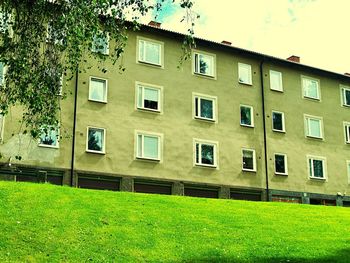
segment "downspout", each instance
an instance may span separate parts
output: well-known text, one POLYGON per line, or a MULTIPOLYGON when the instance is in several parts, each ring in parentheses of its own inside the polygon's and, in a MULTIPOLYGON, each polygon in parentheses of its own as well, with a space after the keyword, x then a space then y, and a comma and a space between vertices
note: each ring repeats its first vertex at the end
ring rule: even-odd
POLYGON ((264 85, 264 80, 263 65, 265 61, 265 57, 263 57, 263 59, 260 63, 260 72, 261 90, 262 108, 263 122, 263 126, 264 146, 264 156, 265 170, 266 190, 266 201, 270 201, 269 198, 270 189, 269 188, 269 178, 268 169, 267 150, 267 142, 266 127, 266 123, 265 104, 264 85))
POLYGON ((75 86, 74 103, 73 122, 73 129, 72 134, 73 132, 72 139, 72 145, 71 164, 71 186, 73 186, 74 182, 74 171, 75 153, 75 146, 76 128, 77 110, 77 106, 78 88, 78 78, 79 70, 77 67, 76 72, 75 86))

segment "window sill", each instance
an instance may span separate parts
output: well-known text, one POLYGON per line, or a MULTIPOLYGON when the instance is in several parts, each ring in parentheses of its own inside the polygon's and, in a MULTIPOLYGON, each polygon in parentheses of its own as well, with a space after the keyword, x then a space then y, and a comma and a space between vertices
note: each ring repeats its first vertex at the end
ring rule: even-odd
POLYGON ((251 172, 256 173, 257 172, 255 168, 255 170, 253 169, 248 169, 242 168, 242 171, 245 172, 251 172))
POLYGON ((195 167, 204 168, 218 169, 217 168, 217 166, 215 165, 201 164, 195 163, 195 167))
POLYGON ((206 122, 210 123, 214 123, 217 121, 215 119, 211 119, 202 117, 195 116, 194 119, 197 120, 206 122))
POLYGON ((88 153, 98 154, 105 155, 105 152, 101 151, 87 150, 85 151, 88 153))
POLYGON ((157 110, 145 108, 141 108, 137 107, 137 110, 141 112, 145 112, 158 114, 161 113, 161 110, 157 110))
POLYGON ((322 182, 326 181, 326 178, 314 177, 309 177, 310 180, 322 181, 322 182))
POLYGON ((163 65, 162 64, 158 64, 150 62, 138 60, 138 64, 149 66, 157 68, 163 68, 163 65))
POLYGON ((94 100, 94 99, 89 98, 88 100, 92 102, 102 103, 103 104, 107 104, 107 101, 94 100))
POLYGON ((350 108, 350 105, 344 104, 341 105, 346 108, 350 108))
POLYGON ((160 162, 160 159, 151 158, 141 157, 136 157, 136 160, 144 161, 155 162, 160 162))
POLYGON ((250 128, 254 128, 254 125, 252 125, 240 124, 240 126, 250 128))
POLYGON ((288 176, 288 173, 283 173, 275 172, 275 175, 278 176, 288 176))
POLYGON ((284 130, 280 130, 272 129, 273 132, 285 134, 287 132, 284 130))
POLYGON ((238 81, 238 83, 244 85, 249 86, 253 86, 253 84, 251 83, 244 82, 242 81, 238 81))
POLYGON ((322 100, 319 98, 315 98, 311 97, 303 96, 304 99, 316 102, 320 102, 322 100))
POLYGON ((274 89, 270 88, 270 90, 276 92, 280 93, 284 93, 284 90, 283 89, 281 90, 274 89))
POLYGON ((210 75, 197 72, 193 72, 193 74, 200 77, 204 77, 204 78, 216 80, 216 79, 215 75, 210 75))
POLYGON ((48 145, 44 144, 38 144, 39 147, 48 148, 55 149, 59 149, 59 148, 58 144, 57 146, 48 145))
POLYGON ((322 137, 318 137, 307 135, 306 134, 306 138, 311 139, 313 139, 322 141, 325 139, 322 137))

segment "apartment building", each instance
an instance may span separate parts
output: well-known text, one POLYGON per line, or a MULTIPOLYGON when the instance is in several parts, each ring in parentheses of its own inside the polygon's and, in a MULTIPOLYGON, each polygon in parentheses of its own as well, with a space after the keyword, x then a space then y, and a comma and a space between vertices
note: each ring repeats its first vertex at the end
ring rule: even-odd
MULTIPOLYGON (((45 181, 85 188, 101 189, 220 198, 251 200, 263 200, 331 205, 350 206, 350 77, 300 64, 297 57, 293 56, 286 60, 234 47, 228 42, 218 43, 202 39, 196 39, 196 48, 192 50, 192 59, 179 67, 183 35, 159 28, 159 24, 153 23, 136 32, 130 32, 127 46, 120 62, 126 69, 123 73, 118 72, 119 65, 106 64, 107 73, 102 73, 93 58, 86 63, 92 68, 79 74, 71 81, 63 83, 63 91, 74 94, 62 102, 62 113, 60 130, 43 134, 39 142, 33 141, 29 136, 16 133, 21 112, 16 108, 2 119, 0 151, 3 155, 0 178, 21 181, 45 181), (23 156, 21 161, 13 159, 17 155, 23 156)), ((97 40, 100 44, 94 50, 108 55, 110 47, 102 45, 103 41, 97 40)))

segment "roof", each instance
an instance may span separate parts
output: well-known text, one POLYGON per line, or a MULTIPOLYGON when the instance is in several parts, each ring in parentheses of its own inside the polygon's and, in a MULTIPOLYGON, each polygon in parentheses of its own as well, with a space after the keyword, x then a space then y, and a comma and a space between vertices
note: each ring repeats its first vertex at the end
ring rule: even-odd
MULTIPOLYGON (((197 37, 194 37, 196 43, 198 43, 214 47, 215 48, 219 48, 236 52, 242 53, 246 55, 251 56, 265 62, 273 62, 281 64, 286 66, 314 72, 318 74, 326 75, 334 78, 343 80, 349 82, 350 80, 350 76, 315 67, 295 62, 265 54, 233 46, 225 44, 211 40, 206 39, 197 37)), ((172 36, 184 38, 186 35, 182 33, 175 31, 158 27, 148 25, 144 24, 141 24, 141 28, 147 29, 153 31, 165 34, 169 34, 172 36)))

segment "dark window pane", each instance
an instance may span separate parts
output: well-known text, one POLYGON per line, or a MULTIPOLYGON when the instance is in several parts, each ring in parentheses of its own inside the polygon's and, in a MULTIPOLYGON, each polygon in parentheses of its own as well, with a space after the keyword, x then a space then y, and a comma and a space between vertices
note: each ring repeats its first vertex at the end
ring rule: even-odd
POLYGON ((323 161, 319 160, 313 160, 314 176, 315 177, 321 178, 325 177, 323 175, 323 161))
POLYGON ((281 131, 283 131, 283 121, 282 114, 280 113, 275 113, 274 111, 273 116, 273 129, 281 131))
POLYGON ((195 116, 199 116, 198 109, 198 100, 200 99, 196 98, 195 99, 195 116))
POLYGON ((158 101, 146 100, 145 98, 144 102, 144 106, 145 108, 157 110, 158 108, 158 101))
POLYGON ((276 172, 280 173, 284 173, 286 172, 285 167, 285 159, 283 155, 275 155, 275 166, 276 172))
POLYGON ((200 108, 201 117, 212 119, 213 119, 213 102, 211 100, 201 99, 201 110, 200 108))
POLYGON ((252 125, 251 118, 251 109, 248 107, 241 107, 240 113, 241 115, 241 124, 244 125, 252 125))
POLYGON ((199 163, 199 145, 200 144, 196 143, 196 163, 199 163))
POLYGON ((243 151, 243 168, 246 169, 253 170, 254 168, 253 152, 251 151, 243 151))
POLYGON ((90 128, 88 132, 88 150, 101 151, 102 151, 103 139, 103 131, 99 129, 90 128))
POLYGON ((345 104, 350 106, 350 90, 345 90, 344 95, 345 98, 344 99, 345 104))
POLYGON ((202 150, 201 160, 203 164, 215 165, 214 164, 214 146, 212 145, 208 145, 202 144, 201 150, 202 150))
POLYGON ((349 142, 350 140, 349 136, 350 134, 350 124, 349 126, 345 126, 346 141, 349 142))

